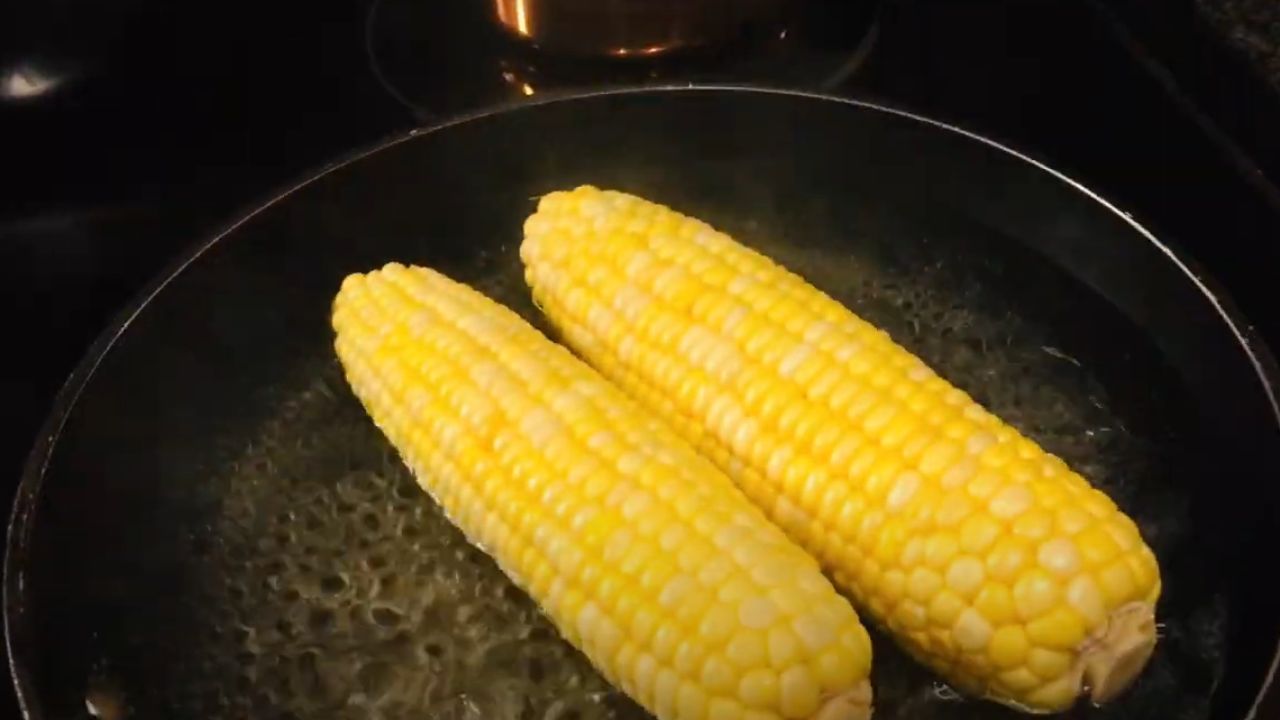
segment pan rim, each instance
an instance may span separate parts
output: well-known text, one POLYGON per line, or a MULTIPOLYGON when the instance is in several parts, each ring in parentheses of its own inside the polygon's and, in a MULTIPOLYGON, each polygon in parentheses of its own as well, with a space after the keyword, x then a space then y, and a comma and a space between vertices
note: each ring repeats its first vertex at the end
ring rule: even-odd
MULTIPOLYGON (((133 296, 97 335, 56 394, 23 465, 8 521, 2 583, 4 642, 8 668, 21 716, 26 720, 40 720, 44 715, 36 700, 30 672, 14 656, 13 626, 24 584, 23 569, 38 498, 48 466, 69 416, 104 358, 149 304, 174 280, 224 238, 295 193, 335 171, 413 139, 486 118, 554 104, 602 97, 708 93, 741 94, 788 97, 841 104, 914 122, 974 141, 1046 173, 1116 216, 1166 257, 1205 297, 1245 353, 1263 387, 1275 421, 1280 428, 1280 363, 1217 280, 1201 270, 1198 262, 1182 255, 1126 212, 1079 181, 1024 152, 968 129, 879 102, 835 96, 821 92, 734 84, 683 84, 604 88, 587 91, 549 94, 532 100, 512 100, 392 135, 344 154, 236 214, 235 219, 206 238, 190 244, 133 296)), ((1275 680, 1280 671, 1280 641, 1262 683, 1243 720, 1255 720, 1277 686, 1275 680)))

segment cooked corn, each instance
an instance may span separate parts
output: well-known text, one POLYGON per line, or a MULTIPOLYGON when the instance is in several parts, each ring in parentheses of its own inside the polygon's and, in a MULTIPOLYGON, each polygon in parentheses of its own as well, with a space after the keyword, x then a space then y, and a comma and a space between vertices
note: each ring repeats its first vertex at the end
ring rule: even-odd
POLYGON ((390 264, 378 272, 347 277, 333 307, 337 352, 356 395, 419 479, 471 541, 486 549, 519 586, 535 597, 565 637, 584 652, 608 679, 663 720, 866 719, 870 713, 870 642, 850 604, 826 580, 816 562, 784 536, 718 469, 590 368, 503 307, 431 270, 390 264))
POLYGON ((584 188, 547 195, 527 222, 521 252, 535 299, 572 346, 607 376, 658 412, 723 469, 792 537, 814 554, 855 599, 909 651, 962 690, 1036 712, 1068 708, 1086 689, 1095 702, 1105 702, 1132 682, 1155 646, 1154 606, 1161 589, 1156 559, 1129 518, 1078 474, 973 402, 887 336, 796 276, 697 220, 627 194, 584 188))

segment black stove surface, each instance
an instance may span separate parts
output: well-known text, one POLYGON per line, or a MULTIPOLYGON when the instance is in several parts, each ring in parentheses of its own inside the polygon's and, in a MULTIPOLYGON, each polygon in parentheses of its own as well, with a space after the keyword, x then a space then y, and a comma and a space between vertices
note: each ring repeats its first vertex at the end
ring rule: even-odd
MULTIPOLYGON (((1280 96, 1208 32, 1190 0, 1092 0, 892 0, 874 8, 855 2, 818 3, 829 15, 770 46, 768 54, 702 58, 642 67, 547 61, 495 35, 482 1, 350 0, 320 5, 295 1, 182 5, 139 0, 106 6, 65 0, 10 10, 0 23, 0 247, 10 341, 2 388, 11 425, 0 446, 0 496, 7 498, 55 391, 108 320, 181 250, 208 236, 268 193, 358 146, 485 105, 574 88, 628 83, 709 80, 804 88, 862 98, 924 114, 1000 140, 1080 180, 1179 248, 1219 279, 1274 348, 1280 348, 1280 319, 1268 297, 1280 274, 1280 96)), ((1 718, 13 700, 0 697, 1 718)))

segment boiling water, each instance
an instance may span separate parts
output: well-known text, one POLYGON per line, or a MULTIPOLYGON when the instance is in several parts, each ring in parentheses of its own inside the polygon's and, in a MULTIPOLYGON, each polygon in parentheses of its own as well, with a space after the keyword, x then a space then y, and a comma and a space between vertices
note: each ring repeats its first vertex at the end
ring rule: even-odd
MULTIPOLYGON (((273 413, 208 480, 221 500, 217 520, 189 538, 203 589, 191 601, 203 627, 198 637, 176 639, 170 678, 148 687, 116 688, 133 708, 159 708, 160 716, 176 718, 357 718, 373 720, 622 720, 649 715, 608 685, 483 553, 469 546, 416 484, 350 394, 327 348, 306 362, 297 384, 272 391, 273 413)), ((764 249, 879 325, 957 384, 1069 462, 1133 511, 1164 564, 1193 543, 1186 535, 1188 509, 1177 492, 1163 490, 1159 479, 1187 461, 1188 449, 1179 450, 1178 410, 1165 406, 1163 394, 1119 401, 1106 390, 1118 386, 1091 368, 1109 363, 1107 352, 1141 354, 1147 350, 1110 348, 1092 356, 1044 330, 1047 322, 1017 303, 993 302, 989 289, 1001 272, 915 246, 909 266, 886 254, 878 257, 812 247, 780 246, 764 249)), ((1171 603, 1158 652, 1138 686, 1108 709, 1076 708, 1072 717, 1181 719, 1206 718, 1211 691, 1220 678, 1225 612, 1221 597, 1210 595, 1171 603)), ((992 703, 964 701, 896 650, 886 637, 875 634, 877 718, 951 719, 1021 717, 992 703)), ((510 248, 477 271, 452 273, 536 320, 510 248)), ((94 693, 112 689, 110 666, 102 667, 94 693)), ((1166 573, 1166 598, 1179 592, 1166 573)))

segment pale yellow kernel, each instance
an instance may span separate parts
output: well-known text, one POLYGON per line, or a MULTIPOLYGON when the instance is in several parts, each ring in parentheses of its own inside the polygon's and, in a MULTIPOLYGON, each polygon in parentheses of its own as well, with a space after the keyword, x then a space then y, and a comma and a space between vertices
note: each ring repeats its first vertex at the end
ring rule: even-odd
POLYGON ((717 593, 717 597, 723 602, 732 604, 736 604, 757 592, 756 588, 747 578, 741 577, 734 577, 720 587, 717 593))
POLYGON ((1126 560, 1123 556, 1113 561, 1098 571, 1096 577, 1103 594, 1110 606, 1114 608, 1131 599, 1137 590, 1135 580, 1126 560))
POLYGON ((948 528, 958 525, 973 511, 973 503, 962 489, 957 489, 944 496, 934 511, 934 521, 940 527, 948 528))
POLYGON ((839 431, 838 440, 828 453, 828 462, 832 468, 845 468, 857 449, 862 445, 863 441, 857 434, 845 432, 839 425, 831 426, 839 431))
POLYGON ((963 611, 956 620, 952 629, 953 637, 958 647, 969 652, 976 652, 986 648, 992 637, 993 631, 991 623, 985 618, 983 614, 972 608, 963 611))
POLYGON ((1024 667, 1003 672, 998 675, 1000 682, 1006 687, 1015 692, 1021 693, 1032 689, 1039 685, 1041 681, 1037 676, 1028 669, 1024 667))
POLYGON ((872 652, 870 637, 864 627, 860 624, 854 624, 841 633, 839 640, 839 644, 855 661, 864 672, 869 668, 872 652))
POLYGON ((677 523, 668 523, 659 536, 659 547, 665 552, 670 553, 683 548, 685 543, 689 541, 689 532, 683 524, 677 523))
POLYGON ((1009 588, 1003 584, 994 582, 989 582, 984 584, 974 599, 974 607, 980 612, 994 625, 1004 625, 1017 620, 1017 610, 1013 595, 1009 588))
POLYGON ((620 561, 631 548, 636 538, 636 534, 626 527, 616 530, 610 537, 603 550, 603 558, 606 563, 612 564, 620 561))
POLYGON ((1135 549, 1142 544, 1140 533, 1135 523, 1127 516, 1121 513, 1115 513, 1105 525, 1107 529, 1122 551, 1127 552, 1135 549))
POLYGON ((710 702, 707 708, 706 720, 743 720, 746 711, 741 704, 736 701, 721 697, 714 697, 710 702))
POLYGON ((817 613, 811 613, 794 618, 791 623, 791 628, 804 646, 813 652, 821 651, 835 641, 833 630, 817 613))
POLYGON ((988 553, 986 562, 988 574, 994 579, 1002 581, 1010 581, 1032 562, 1032 551, 1025 541, 1015 536, 1006 536, 997 541, 988 553))
POLYGON ((751 568, 751 576, 754 581, 764 587, 773 587, 781 584, 791 577, 794 563, 790 559, 774 555, 763 559, 759 564, 751 568))
POLYGON ((820 497, 830 484, 829 479, 825 471, 819 469, 809 474, 804 480, 799 497, 799 503, 802 507, 809 508, 815 507, 820 497))
POLYGON ((1005 479, 1001 474, 988 470, 979 470, 964 486, 970 496, 979 501, 987 501, 998 491, 1005 486, 1005 479))
POLYGON ((1061 593, 1060 587, 1052 576, 1039 568, 1032 568, 1021 575, 1013 585, 1013 596, 1019 617, 1025 621, 1036 618, 1052 609, 1058 604, 1061 593))
POLYGON ((674 656, 676 649, 683 634, 682 628, 674 622, 667 620, 659 625, 650 642, 650 651, 661 663, 670 663, 674 656))
POLYGON ((780 679, 780 698, 779 707, 784 718, 799 720, 813 715, 818 709, 820 701, 820 686, 806 666, 795 666, 783 672, 780 679))
POLYGON ((900 512, 911 500, 915 495, 923 482, 923 478, 919 473, 912 471, 905 471, 898 476, 885 499, 885 508, 891 512, 900 512))
MULTIPOLYGON (((598 652, 606 656, 611 656, 620 649, 625 639, 625 634, 618 624, 608 617, 603 617, 597 623, 594 641, 598 652)), ((592 637, 590 634, 583 637, 592 637)))
POLYGON ((1072 540, 1065 538, 1056 538, 1046 542, 1040 546, 1037 556, 1041 567, 1060 577, 1069 577, 1078 571, 1081 566, 1080 556, 1072 540))
POLYGON ((636 658, 632 680, 640 699, 647 704, 651 703, 653 695, 653 687, 660 665, 652 655, 643 652, 636 658))
POLYGON ((985 552, 999 538, 1001 531, 1000 525, 986 514, 976 514, 971 516, 962 523, 960 529, 960 548, 963 552, 977 554, 985 552))
POLYGON ((858 414, 851 412, 851 404, 863 395, 862 387, 851 382, 844 382, 836 385, 826 400, 829 407, 843 417, 856 420, 858 414))
POLYGON ((776 604, 768 596, 752 596, 744 599, 739 606, 739 618, 744 625, 749 628, 761 629, 769 627, 778 619, 780 612, 776 604))
POLYGON ((973 556, 966 555, 955 558, 948 567, 945 578, 947 586, 963 598, 968 599, 972 598, 981 588, 985 579, 986 571, 982 562, 973 556))
POLYGON ((654 685, 654 693, 653 703, 656 714, 660 717, 668 717, 672 715, 676 707, 680 682, 679 676, 669 668, 663 668, 658 672, 654 685))
POLYGON ((1030 508, 1035 500, 1034 495, 1030 489, 1023 485, 1006 485, 992 496, 988 504, 988 508, 995 517, 1003 519, 1013 519, 1030 508))
POLYGON ((897 606, 890 620, 904 630, 916 630, 921 629, 927 624, 927 612, 923 605, 911 599, 904 599, 897 606))
POLYGON ((1026 624, 1027 635, 1036 644, 1054 649, 1067 650, 1076 648, 1084 638, 1086 630, 1081 616, 1068 607, 1061 605, 1026 624))
POLYGON ((1120 547, 1103 525, 1096 524, 1080 532, 1075 538, 1078 549, 1085 563, 1092 567, 1098 567, 1108 562, 1121 552, 1120 547))
MULTIPOLYGON (((893 427, 887 429, 885 435, 880 438, 882 444, 889 448, 898 447, 903 460, 913 463, 917 463, 921 455, 938 437, 934 429, 927 426, 927 418, 913 414, 922 410, 916 406, 920 403, 915 401, 918 395, 907 403, 908 407, 913 413, 903 415, 910 420, 902 423, 899 436, 895 437, 889 434, 893 427)), ((941 473, 941 469, 932 474, 926 474, 927 478, 934 479, 941 473)))
POLYGON ((1023 664, 1030 649, 1030 643, 1023 628, 1017 625, 1006 625, 997 629, 990 639, 987 652, 995 667, 1003 669, 1013 668, 1023 664))
MULTIPOLYGON (((972 455, 978 455, 996 443, 996 438, 992 433, 984 431, 979 431, 970 436, 966 442, 965 448, 966 452, 972 455)), ((970 406, 978 412, 972 413, 967 409, 965 415, 975 414, 974 419, 983 419, 987 414, 979 408, 975 406, 970 406)))
POLYGON ((735 523, 736 524, 726 524, 719 528, 715 533, 713 539, 716 546, 723 551, 731 552, 745 541, 750 538, 750 530, 743 526, 735 523))
POLYGON ((1113 513, 1117 512, 1117 508, 1114 502, 1108 496, 1101 492, 1096 490, 1092 490, 1088 492, 1079 500, 1080 507, 1097 519, 1101 520, 1110 517, 1113 513))
MULTIPOLYGON (((769 597, 784 615, 795 617, 806 613, 810 608, 810 601, 807 594, 791 583, 786 583, 773 588, 769 592, 769 597)), ((787 574, 788 579, 795 577, 794 568, 790 568, 787 574)))
POLYGON ((700 677, 701 685, 709 693, 713 695, 720 695, 733 693, 736 689, 737 683, 737 674, 733 667, 727 661, 715 656, 709 656, 704 663, 700 677))
POLYGON ((881 402, 872 409, 862 421, 862 428, 869 437, 878 437, 900 409, 895 404, 887 402, 881 402))
POLYGON ((1144 545, 1140 550, 1138 556, 1141 566, 1141 572, 1135 575, 1138 581, 1139 587, 1153 587, 1159 584, 1159 568, 1158 563, 1152 550, 1148 547, 1144 545))
POLYGON ((1054 680, 1027 694, 1026 701, 1037 707, 1055 709, 1063 709, 1071 707, 1077 699, 1080 693, 1079 681, 1068 674, 1061 674, 1054 680))
POLYGON ((577 590, 569 589, 559 594, 560 599, 559 608, 562 614, 569 617, 577 617, 586 601, 585 596, 577 590))
POLYGON ((1033 508, 1017 517, 1011 526, 1014 534, 1033 542, 1043 540, 1049 536, 1053 529, 1054 522, 1053 515, 1047 510, 1040 508, 1033 508))
POLYGON ((953 407, 945 406, 934 410, 939 414, 938 418, 942 434, 947 437, 962 443, 966 443, 966 459, 971 457, 968 453, 966 441, 972 430, 972 424, 964 418, 956 415, 953 407))
POLYGON ((937 569, 942 569, 956 556, 960 544, 954 535, 944 532, 939 532, 928 538, 924 548, 924 562, 930 567, 937 569))
POLYGON ((676 707, 678 717, 682 720, 686 718, 693 720, 701 720, 707 712, 707 697, 705 692, 695 683, 686 680, 681 683, 678 691, 676 707))
POLYGON ((1052 680, 1066 673, 1071 667, 1073 660, 1072 654, 1066 652, 1038 647, 1032 647, 1029 652, 1026 663, 1027 667, 1039 677, 1046 680, 1052 680))
POLYGON ((658 597, 658 601, 661 606, 670 610, 685 602, 697 588, 697 581, 688 575, 678 574, 668 579, 658 597))
POLYGON ((885 524, 877 541, 876 557, 886 563, 891 562, 896 557, 900 557, 901 567, 910 568, 923 562, 926 538, 916 534, 903 542, 902 538, 906 533, 901 523, 891 517, 885 524), (900 546, 901 550, 900 554, 894 550, 900 546))
POLYGON ((1086 574, 1080 574, 1071 580, 1066 587, 1065 596, 1069 605, 1084 618, 1087 624, 1095 627, 1106 621, 1107 611, 1104 598, 1097 584, 1091 576, 1086 574))
POLYGON ((939 480, 940 486, 946 490, 950 490, 962 488, 973 478, 979 467, 977 461, 971 456, 967 455, 952 463, 942 474, 939 480))
MULTIPOLYGON (((640 574, 640 585, 646 592, 657 593, 677 571, 674 563, 656 554, 653 547, 648 545, 637 545, 633 550, 633 557, 638 556, 642 567, 640 574)), ((624 559, 623 567, 626 567, 627 559, 624 559)))
POLYGON ((615 656, 613 669, 617 678, 631 678, 633 675, 635 663, 639 653, 637 646, 629 641, 626 641, 615 656))
POLYGON ((1076 534, 1087 528, 1093 519, 1083 510, 1072 505, 1064 505, 1056 510, 1056 526, 1061 533, 1070 536, 1076 534))
POLYGON ((790 462, 795 452, 787 445, 781 445, 774 451, 770 455, 767 463, 765 467, 765 476, 776 482, 781 480, 790 466, 790 462))
POLYGON ((704 586, 708 586, 708 582, 704 580, 701 571, 712 565, 712 558, 718 556, 710 544, 699 540, 692 540, 683 545, 679 553, 675 553, 679 569, 687 573, 697 573, 698 579, 704 586))
POLYGON ((862 482, 865 496, 869 498, 880 498, 880 493, 871 493, 867 483, 869 482, 871 473, 876 464, 882 461, 882 454, 869 442, 856 452, 847 469, 847 476, 858 479, 862 482))
POLYGON ((885 572, 882 577, 880 586, 876 593, 879 598, 890 604, 896 604, 902 597, 906 588, 906 574, 896 567, 885 572))
POLYGON ((654 506, 654 499, 652 495, 643 489, 635 489, 622 504, 620 509, 622 514, 625 519, 633 522, 643 514, 651 510, 654 506))
POLYGON ((962 451, 960 445, 948 439, 944 439, 936 442, 926 449, 919 460, 919 467, 921 472, 930 477, 939 477, 950 470, 962 451))
POLYGON ((714 645, 722 642, 728 638, 737 627, 737 620, 736 613, 726 605, 717 604, 710 607, 704 616, 698 628, 699 635, 709 643, 714 645))
POLYGON ((765 633, 753 630, 740 630, 730 640, 725 650, 725 657, 735 665, 741 668, 750 668, 767 664, 768 656, 765 633))
POLYGON ((745 674, 739 684, 737 697, 746 707, 771 708, 776 706, 779 700, 779 675, 771 669, 760 668, 749 671, 745 674))
POLYGON ((930 622, 937 626, 948 627, 952 625, 966 608, 966 604, 963 598, 949 590, 944 589, 937 592, 929 602, 928 611, 930 622))
POLYGON ((711 589, 718 589, 722 582, 732 574, 735 568, 733 561, 722 553, 715 553, 708 558, 705 564, 698 568, 698 580, 705 587, 711 589))
POLYGON ((1135 584, 1135 588, 1142 589, 1149 587, 1154 580, 1154 575, 1150 566, 1145 562, 1141 553, 1130 553, 1125 556, 1125 561, 1128 565, 1135 584))
POLYGON ((998 442, 985 450, 980 456, 980 460, 989 467, 996 468, 1005 468, 1019 455, 1014 440, 1014 431, 1009 427, 999 427, 995 432, 998 442))
POLYGON ((770 629, 767 636, 767 643, 769 662, 772 667, 778 670, 784 669, 798 661, 801 656, 802 650, 801 644, 792 630, 784 625, 777 625, 770 629))
POLYGON ((693 637, 689 637, 682 640, 678 645, 672 661, 672 667, 682 674, 687 676, 695 672, 701 665, 705 657, 706 650, 703 644, 693 637))
POLYGON ((916 567, 907 578, 907 595, 918 602, 925 603, 929 601, 935 593, 941 589, 943 581, 941 576, 937 572, 925 567, 916 567))

